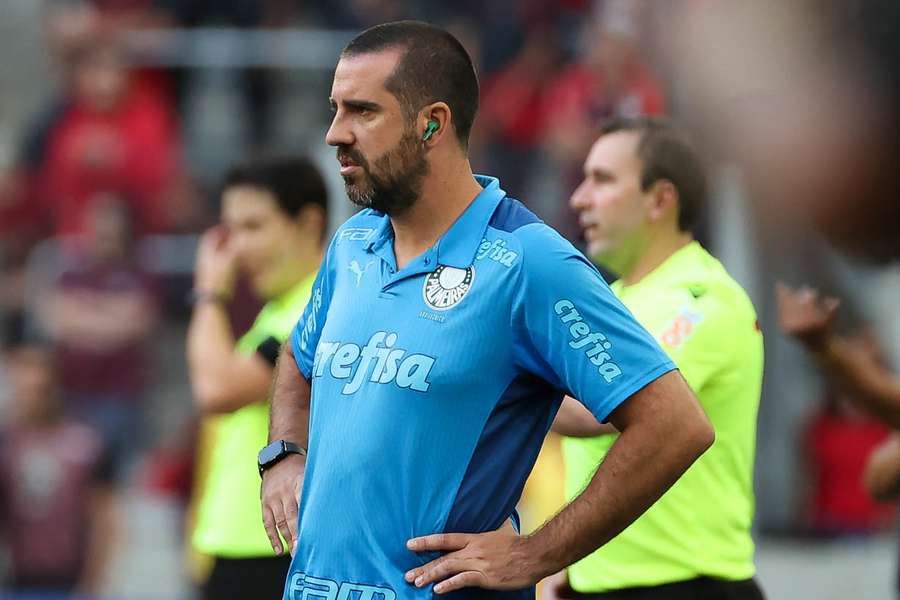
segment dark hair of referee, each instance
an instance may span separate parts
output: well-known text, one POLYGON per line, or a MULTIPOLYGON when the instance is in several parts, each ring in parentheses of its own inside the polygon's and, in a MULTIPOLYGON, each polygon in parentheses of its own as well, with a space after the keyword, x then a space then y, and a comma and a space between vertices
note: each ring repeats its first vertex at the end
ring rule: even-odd
POLYGON ((694 149, 687 135, 668 119, 664 117, 641 116, 615 118, 602 122, 600 130, 601 136, 624 131, 637 133, 640 137, 637 146, 637 154, 642 163, 640 182, 642 191, 646 192, 656 181, 665 180, 670 181, 677 191, 679 204, 678 223, 680 229, 686 232, 694 230, 703 216, 707 199, 707 184, 704 165, 699 155, 694 149))

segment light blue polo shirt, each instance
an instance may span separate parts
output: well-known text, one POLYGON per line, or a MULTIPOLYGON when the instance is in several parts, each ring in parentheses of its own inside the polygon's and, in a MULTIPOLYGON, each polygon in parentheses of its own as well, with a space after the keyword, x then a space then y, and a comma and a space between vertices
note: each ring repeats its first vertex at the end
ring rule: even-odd
MULTIPOLYGON (((288 575, 285 600, 430 600, 431 588, 417 589, 404 580, 405 571, 434 559, 437 554, 416 554, 405 548, 408 538, 441 532, 482 532, 496 529, 511 516, 564 393, 581 399, 600 421, 631 395, 675 366, 615 297, 592 264, 569 243, 516 200, 507 197, 495 178, 477 177, 484 189, 434 246, 399 271, 396 266, 390 218, 370 209, 351 217, 336 233, 323 261, 310 301, 291 338, 298 367, 312 385, 308 460, 299 516, 299 544, 288 575)), ((535 593, 533 588, 505 594, 470 588, 451 595, 461 598, 527 598, 535 593)))

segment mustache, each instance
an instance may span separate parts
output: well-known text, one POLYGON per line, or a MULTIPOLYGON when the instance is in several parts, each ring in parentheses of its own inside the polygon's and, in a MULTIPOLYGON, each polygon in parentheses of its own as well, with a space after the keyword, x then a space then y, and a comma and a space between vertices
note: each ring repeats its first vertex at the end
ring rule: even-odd
POLYGON ((337 159, 340 161, 347 159, 364 168, 364 170, 368 170, 368 162, 364 156, 356 149, 347 145, 338 145, 336 152, 337 159))

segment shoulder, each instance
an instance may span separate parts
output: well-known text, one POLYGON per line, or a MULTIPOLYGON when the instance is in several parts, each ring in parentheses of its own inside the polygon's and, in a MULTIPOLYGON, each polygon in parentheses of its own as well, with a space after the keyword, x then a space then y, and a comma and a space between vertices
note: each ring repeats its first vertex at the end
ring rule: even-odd
POLYGON ((373 239, 378 229, 382 227, 387 217, 382 213, 369 209, 365 209, 352 216, 337 228, 332 240, 332 246, 334 246, 348 242, 354 242, 363 243, 373 239))
POLYGON ((510 246, 523 253, 536 253, 550 249, 579 254, 577 250, 555 230, 544 222, 520 201, 506 196, 498 205, 489 221, 487 231, 489 240, 490 236, 503 238, 510 246))
POLYGON ((371 209, 365 209, 352 216, 337 228, 327 249, 330 254, 340 247, 350 247, 357 246, 361 248, 368 242, 374 239, 379 229, 384 226, 385 215, 371 209))
POLYGON ((714 314, 729 319, 756 320, 756 313, 752 303, 746 291, 731 275, 720 261, 711 254, 704 250, 697 258, 697 263, 692 276, 681 282, 681 286, 687 296, 714 314))
POLYGON ((696 262, 683 276, 672 282, 672 307, 678 311, 672 322, 662 334, 663 342, 672 348, 691 337, 691 331, 696 330, 709 350, 723 347, 730 348, 739 344, 738 339, 755 340, 759 334, 756 312, 745 290, 730 275, 719 260, 705 252, 698 256, 696 262))
MULTIPOLYGON (((503 198, 489 222, 484 239, 479 246, 476 260, 490 259, 511 268, 520 284, 535 291, 534 286, 550 282, 564 288, 589 284, 595 280, 603 280, 595 266, 567 240, 554 229, 542 221, 518 200, 503 198)), ((524 290, 520 288, 519 293, 524 294, 524 290)))

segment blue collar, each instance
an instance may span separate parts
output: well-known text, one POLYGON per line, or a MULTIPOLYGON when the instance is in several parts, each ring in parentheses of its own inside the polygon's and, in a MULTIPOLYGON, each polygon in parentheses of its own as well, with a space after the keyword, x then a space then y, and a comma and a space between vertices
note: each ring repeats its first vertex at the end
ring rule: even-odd
MULTIPOLYGON (((502 199, 507 195, 501 187, 497 178, 479 175, 474 176, 483 189, 437 242, 435 249, 437 264, 460 268, 466 268, 472 264, 491 218, 502 199)), ((382 217, 382 221, 371 240, 366 246, 369 251, 382 248, 393 241, 394 235, 389 216, 379 213, 382 217)))

